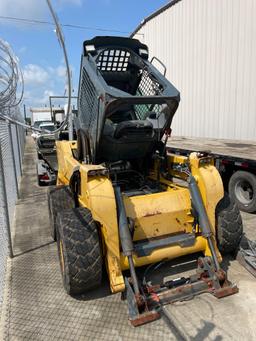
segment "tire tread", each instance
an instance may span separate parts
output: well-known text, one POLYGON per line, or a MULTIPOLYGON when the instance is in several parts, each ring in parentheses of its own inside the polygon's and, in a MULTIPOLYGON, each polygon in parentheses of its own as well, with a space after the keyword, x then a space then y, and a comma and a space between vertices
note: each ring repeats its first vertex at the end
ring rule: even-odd
POLYGON ((67 209, 74 208, 75 206, 74 200, 73 200, 71 192, 68 186, 56 186, 49 188, 47 193, 48 201, 49 219, 50 217, 51 234, 52 238, 56 241, 57 236, 56 235, 56 222, 57 214, 62 211, 67 209))
POLYGON ((93 289, 100 285, 102 276, 102 258, 97 227, 89 210, 85 208, 75 208, 60 212, 57 216, 58 239, 62 241, 65 264, 65 272, 63 275, 63 280, 64 286, 67 292, 72 295, 82 294, 89 290, 93 289))
POLYGON ((236 251, 240 243, 241 239, 243 235, 243 227, 241 215, 237 205, 229 196, 226 192, 222 200, 218 204, 216 208, 216 221, 217 237, 218 247, 221 253, 225 254, 230 253, 236 251))

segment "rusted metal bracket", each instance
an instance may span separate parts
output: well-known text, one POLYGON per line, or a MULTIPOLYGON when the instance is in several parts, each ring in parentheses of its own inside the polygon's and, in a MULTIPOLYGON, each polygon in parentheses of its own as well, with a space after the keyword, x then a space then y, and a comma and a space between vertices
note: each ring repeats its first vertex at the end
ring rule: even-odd
POLYGON ((125 278, 129 315, 129 320, 133 326, 139 326, 157 319, 160 318, 160 308, 164 305, 188 299, 203 293, 212 293, 215 297, 220 298, 234 294, 238 292, 238 287, 229 281, 228 281, 226 273, 221 269, 216 271, 211 257, 198 258, 198 267, 195 274, 187 278, 183 277, 175 280, 172 280, 160 285, 156 285, 152 286, 147 284, 140 287, 140 295, 139 299, 133 290, 131 280, 125 278))

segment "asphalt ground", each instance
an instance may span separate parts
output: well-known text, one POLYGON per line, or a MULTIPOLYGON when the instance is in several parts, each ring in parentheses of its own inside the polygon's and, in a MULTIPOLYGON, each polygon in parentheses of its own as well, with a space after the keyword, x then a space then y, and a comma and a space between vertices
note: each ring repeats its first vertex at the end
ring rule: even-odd
MULTIPOLYGON (((110 294, 106 277, 101 288, 84 296, 77 298, 70 297, 63 290, 56 245, 50 237, 49 221, 46 196, 46 189, 37 185, 35 168, 36 156, 35 148, 32 140, 28 137, 24 158, 23 175, 20 185, 20 198, 16 204, 15 220, 12 230, 12 234, 15 258, 8 260, 5 291, 1 320, 1 340, 152 340, 256 340, 256 279, 250 274, 235 260, 230 257, 224 259, 224 268, 228 270, 229 279, 237 284, 239 288, 239 293, 219 300, 209 294, 200 295, 190 300, 166 306, 163 311, 162 318, 149 324, 135 328, 130 325, 128 319, 126 302, 121 300, 121 294, 110 294)), ((181 276, 191 270, 193 264, 190 257, 183 259, 183 266, 177 266, 177 261, 166 264, 151 273, 152 281, 167 274, 181 276)), ((243 219, 245 234, 250 238, 255 239, 256 215, 243 214, 243 219)), ((144 269, 139 269, 140 275, 144 269)))

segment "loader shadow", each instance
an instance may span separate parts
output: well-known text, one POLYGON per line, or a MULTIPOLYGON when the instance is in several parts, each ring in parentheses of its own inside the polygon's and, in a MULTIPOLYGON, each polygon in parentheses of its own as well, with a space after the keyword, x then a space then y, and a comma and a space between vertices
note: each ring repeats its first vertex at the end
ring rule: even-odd
MULTIPOLYGON (((193 337, 190 337, 189 340, 194 341, 203 341, 207 339, 209 335, 215 328, 216 327, 214 323, 207 321, 203 320, 202 322, 203 324, 202 328, 198 328, 197 330, 197 334, 193 337)), ((216 337, 212 340, 216 341, 220 341, 224 339, 223 338, 221 335, 216 335, 216 337)))
POLYGON ((96 288, 95 289, 90 291, 87 293, 81 295, 73 296, 72 297, 77 300, 80 301, 89 301, 97 299, 106 297, 112 295, 109 284, 108 276, 105 269, 104 269, 102 281, 100 287, 96 288))
POLYGON ((248 249, 248 240, 250 240, 246 235, 245 233, 244 233, 242 238, 240 244, 241 247, 246 249, 247 247, 248 249))
MULTIPOLYGON (((185 330, 180 328, 182 326, 182 322, 178 325, 177 326, 177 322, 174 322, 169 314, 164 310, 161 311, 161 316, 163 320, 174 336, 175 336, 176 340, 183 341, 203 341, 208 339, 211 332, 216 328, 215 324, 209 321, 201 320, 201 322, 203 326, 199 328, 197 328, 197 332, 195 336, 190 336, 185 330)), ((217 336, 211 340, 216 341, 220 341, 224 338, 220 335, 215 335, 217 336)))
MULTIPOLYGON (((173 279, 179 277, 187 277, 195 273, 197 267, 197 263, 198 257, 204 256, 200 253, 196 253, 181 257, 177 259, 169 261, 165 260, 162 262, 141 267, 136 269, 137 276, 141 283, 144 281, 151 283, 153 285, 160 284, 167 280, 173 279)), ((102 281, 101 286, 85 294, 77 296, 73 296, 74 299, 82 301, 88 301, 100 298, 103 298, 112 295, 109 284, 108 274, 104 268, 102 281)), ((227 271, 231 263, 231 261, 235 259, 233 255, 229 255, 224 257, 221 265, 224 271, 227 271)), ((125 271, 124 276, 129 276, 129 271, 125 271)))
MULTIPOLYGON (((165 261, 162 263, 151 264, 150 266, 144 266, 136 269, 136 271, 138 278, 142 283, 143 279, 149 281, 153 284, 158 284, 162 282, 166 277, 174 276, 174 277, 182 273, 194 270, 197 266, 197 259, 200 254, 196 256, 193 255, 193 260, 190 255, 189 257, 184 257, 171 261, 165 261)), ((83 295, 73 296, 74 299, 82 301, 88 301, 100 298, 103 298, 112 295, 109 284, 108 274, 104 268, 102 281, 101 286, 83 295)), ((129 271, 125 271, 123 275, 129 277, 129 271)))
MULTIPOLYGON (((183 277, 187 277, 195 273, 197 266, 197 262, 199 257, 204 257, 203 253, 195 253, 172 260, 150 265, 150 266, 142 268, 141 269, 138 274, 140 279, 146 281, 150 281, 152 285, 162 283, 166 279, 173 279, 179 276, 183 277)), ((232 262, 236 259, 236 254, 227 254, 229 255, 224 255, 221 264, 221 268, 227 273, 230 266, 232 262)))
MULTIPOLYGON (((177 340, 203 341, 209 339, 209 335, 215 330, 216 324, 212 322, 214 318, 215 313, 212 304, 203 295, 198 297, 198 305, 203 304, 205 308, 206 304, 209 310, 207 313, 208 321, 203 318, 200 319, 200 326, 196 327, 196 335, 190 335, 191 329, 183 327, 183 321, 178 319, 176 314, 173 314, 175 308, 175 304, 172 308, 170 305, 171 312, 167 307, 169 306, 162 306, 161 311, 160 309, 161 317, 166 325, 170 330, 177 340)), ((214 341, 222 341, 224 336, 220 335, 221 331, 216 332, 214 337, 213 335, 210 339, 214 341)), ((179 302, 179 306, 186 305, 187 301, 179 302)), ((191 319, 193 319, 193 313, 191 310, 191 319)))
POLYGON ((198 257, 203 256, 199 253, 187 256, 181 257, 177 259, 169 261, 164 261, 156 264, 152 264, 146 267, 141 268, 139 272, 138 271, 138 276, 141 280, 145 282, 149 282, 153 285, 163 283, 167 279, 171 279, 176 278, 179 276, 189 276, 194 273, 197 268, 197 263, 198 257))
POLYGON ((235 260, 236 256, 236 254, 232 255, 228 254, 228 255, 223 256, 223 259, 221 263, 221 268, 227 273, 230 266, 231 266, 231 262, 235 260))
POLYGON ((175 336, 176 340, 184 341, 188 340, 188 338, 184 332, 181 332, 177 325, 174 322, 170 316, 166 311, 167 310, 162 309, 160 313, 161 313, 161 317, 174 336, 175 336))
POLYGON ((54 241, 50 241, 46 243, 35 247, 33 248, 28 249, 23 251, 19 253, 14 253, 13 258, 15 258, 29 253, 40 249, 55 243, 54 241))
MULTIPOLYGON (((221 265, 222 269, 226 272, 228 272, 228 270, 231 265, 232 261, 236 260, 237 259, 237 255, 239 250, 239 247, 237 250, 232 253, 224 255, 222 255, 223 259, 221 265)), ((243 248, 247 248, 248 246, 248 240, 246 234, 244 233, 240 242, 239 246, 243 248)))

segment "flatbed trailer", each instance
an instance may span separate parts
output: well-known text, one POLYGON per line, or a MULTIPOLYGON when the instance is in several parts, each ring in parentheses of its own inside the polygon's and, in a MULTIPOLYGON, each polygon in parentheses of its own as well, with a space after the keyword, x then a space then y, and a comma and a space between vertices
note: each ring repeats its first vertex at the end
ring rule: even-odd
POLYGON ((247 212, 256 212, 256 141, 243 141, 220 139, 201 138, 189 137, 180 137, 172 137, 168 140, 167 147, 167 152, 183 155, 187 155, 193 151, 200 152, 206 152, 214 157, 216 166, 220 173, 224 184, 225 189, 237 203, 241 210, 247 212))

